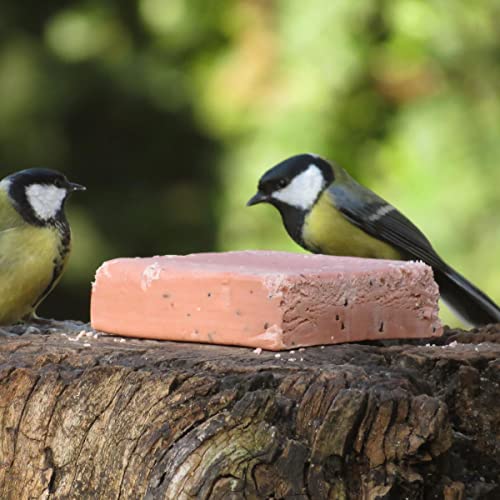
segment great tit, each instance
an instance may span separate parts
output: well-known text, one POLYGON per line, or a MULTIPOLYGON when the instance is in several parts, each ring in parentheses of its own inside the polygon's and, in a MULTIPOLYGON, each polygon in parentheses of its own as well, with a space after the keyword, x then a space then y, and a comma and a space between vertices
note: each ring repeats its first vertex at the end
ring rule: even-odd
POLYGON ((269 203, 278 209, 288 234, 301 246, 310 252, 334 255, 403 260, 420 260, 432 267, 443 300, 466 324, 477 326, 500 321, 500 309, 490 298, 444 262, 421 231, 397 209, 368 189, 359 184, 341 167, 313 154, 300 154, 287 159, 267 171, 260 179, 257 193, 247 202, 248 207, 259 203, 269 203))
POLYGON ((53 170, 34 168, 13 173, 0 181, 0 325, 10 324, 22 320, 36 319, 36 309, 52 290, 60 279, 68 260, 70 249, 71 231, 64 212, 65 201, 72 192, 86 190, 83 186, 68 181, 64 175, 53 170))

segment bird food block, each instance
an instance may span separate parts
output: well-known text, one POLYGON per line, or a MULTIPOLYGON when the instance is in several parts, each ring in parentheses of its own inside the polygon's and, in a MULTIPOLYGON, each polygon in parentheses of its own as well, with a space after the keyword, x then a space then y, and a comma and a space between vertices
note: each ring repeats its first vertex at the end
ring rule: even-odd
POLYGON ((373 340, 433 337, 441 335, 442 327, 438 317, 439 292, 430 267, 422 263, 262 251, 245 251, 145 258, 122 258, 105 262, 97 271, 91 299, 91 323, 95 329, 114 334, 144 338, 235 345, 272 350, 291 349, 304 346, 373 340))

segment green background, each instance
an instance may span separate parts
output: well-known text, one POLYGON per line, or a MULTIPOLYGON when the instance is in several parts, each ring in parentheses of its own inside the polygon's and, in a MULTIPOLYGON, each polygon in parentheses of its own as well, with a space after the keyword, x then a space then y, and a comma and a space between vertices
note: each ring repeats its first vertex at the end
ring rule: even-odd
POLYGON ((301 152, 315 152, 342 164, 351 174, 401 209, 427 234, 440 254, 496 300, 500 302, 500 29, 500 2, 393 0, 242 1, 176 0, 3 1, 0 7, 0 176, 22 168, 44 166, 64 171, 72 180, 87 185, 88 191, 70 200, 68 213, 74 234, 74 251, 62 283, 40 309, 40 315, 88 319, 90 283, 101 261, 115 257, 252 248, 299 250, 284 232, 278 214, 270 207, 245 208, 244 203, 254 192, 259 175, 286 156, 301 152))

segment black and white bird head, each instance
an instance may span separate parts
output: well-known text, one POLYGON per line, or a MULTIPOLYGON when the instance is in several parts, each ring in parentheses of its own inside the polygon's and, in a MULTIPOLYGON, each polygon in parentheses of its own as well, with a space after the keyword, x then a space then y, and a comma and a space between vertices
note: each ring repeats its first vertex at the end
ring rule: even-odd
POLYGON ((40 168, 31 168, 14 173, 4 178, 0 183, 0 188, 6 191, 14 207, 23 218, 29 223, 39 226, 52 225, 65 220, 64 211, 65 201, 72 192, 86 190, 84 186, 71 182, 61 173, 53 170, 40 168))
POLYGON ((283 210, 294 209, 301 212, 307 212, 312 208, 321 194, 334 180, 334 174, 332 166, 325 160, 314 154, 299 154, 291 157, 281 162, 270 169, 259 179, 258 191, 247 203, 247 207, 260 203, 268 203, 274 206, 283 213, 283 210))

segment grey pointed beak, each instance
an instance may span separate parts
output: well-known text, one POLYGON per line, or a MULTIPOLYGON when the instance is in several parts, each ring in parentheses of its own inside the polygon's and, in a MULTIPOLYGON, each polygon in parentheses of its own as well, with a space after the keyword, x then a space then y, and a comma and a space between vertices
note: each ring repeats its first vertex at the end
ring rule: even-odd
POLYGON ((69 182, 68 185, 68 187, 71 192, 76 191, 86 191, 86 187, 77 183, 69 182))
POLYGON ((259 191, 247 202, 246 206, 252 206, 261 203, 269 201, 269 197, 259 191))

